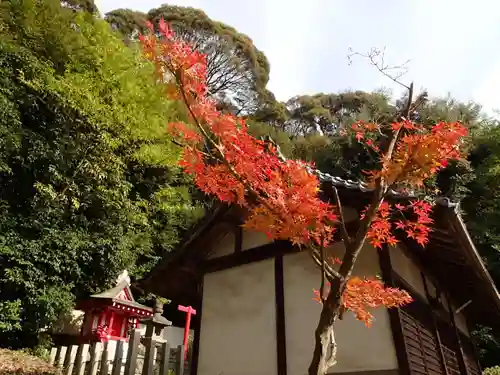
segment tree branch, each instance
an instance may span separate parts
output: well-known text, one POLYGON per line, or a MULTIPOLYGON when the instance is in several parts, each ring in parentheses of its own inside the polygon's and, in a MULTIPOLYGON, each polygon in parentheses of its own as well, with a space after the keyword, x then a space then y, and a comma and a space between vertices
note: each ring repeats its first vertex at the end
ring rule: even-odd
MULTIPOLYGON (((340 275, 346 280, 350 277, 356 260, 363 247, 370 226, 375 217, 379 207, 382 202, 387 191, 387 184, 382 176, 375 181, 375 188, 371 202, 363 220, 361 222, 354 240, 346 247, 346 251, 343 258, 341 266, 339 270, 340 275)), ((392 132, 386 152, 383 158, 384 162, 390 160, 391 160, 401 129, 401 128, 396 131, 392 132)), ((407 116, 412 107, 413 89, 414 86, 412 82, 409 87, 408 104, 404 113, 402 114, 407 116)), ((345 281, 341 287, 341 292, 343 293, 345 286, 345 281)))
MULTIPOLYGON (((213 140, 205 129, 200 123, 196 117, 189 103, 189 101, 185 92, 183 83, 180 77, 174 73, 175 76, 179 85, 183 100, 195 124, 200 130, 208 142, 216 149, 219 154, 219 159, 228 169, 235 179, 239 181, 245 188, 248 193, 256 200, 266 207, 271 212, 275 214, 280 220, 284 221, 279 213, 277 213, 271 205, 266 202, 256 190, 235 171, 233 167, 225 157, 224 153, 219 144, 213 140)), ((330 279, 336 278, 340 278, 340 274, 327 264, 317 259, 313 256, 313 260, 318 263, 321 268, 325 267, 330 279)), ((314 251, 318 251, 313 249, 312 249, 314 251)))
POLYGON ((323 238, 320 240, 322 241, 321 245, 320 250, 321 259, 320 260, 322 265, 321 270, 321 280, 320 289, 319 294, 320 292, 320 298, 323 304, 325 299, 324 294, 325 289, 326 269, 325 254, 325 250, 323 242, 323 238))
POLYGON ((405 66, 411 61, 409 60, 400 65, 392 66, 385 64, 385 46, 384 49, 380 50, 376 48, 373 48, 368 52, 364 54, 363 53, 355 52, 349 47, 349 53, 347 57, 349 61, 349 65, 353 63, 352 57, 357 56, 361 57, 366 58, 370 61, 371 65, 375 67, 380 73, 394 82, 410 91, 410 87, 401 82, 399 79, 408 72, 408 68, 405 66), (400 70, 400 73, 394 76, 387 72, 391 70, 400 70))
POLYGON ((345 218, 344 214, 337 187, 333 186, 334 197, 335 199, 340 218, 340 230, 343 243, 346 248, 348 247, 350 243, 350 239, 345 223, 345 218))
POLYGON ((335 279, 343 280, 343 278, 340 274, 339 272, 334 269, 326 262, 321 263, 321 257, 320 253, 317 248, 311 247, 310 246, 309 251, 311 257, 316 264, 322 270, 324 266, 324 268, 326 272, 326 276, 329 281, 331 281, 335 279))

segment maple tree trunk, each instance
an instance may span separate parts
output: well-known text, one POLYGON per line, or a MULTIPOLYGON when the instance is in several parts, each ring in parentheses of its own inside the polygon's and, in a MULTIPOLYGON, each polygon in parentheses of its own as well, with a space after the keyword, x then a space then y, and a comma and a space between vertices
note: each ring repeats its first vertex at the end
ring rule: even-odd
POLYGON ((308 370, 308 375, 325 375, 330 367, 336 364, 337 344, 335 339, 334 324, 339 316, 342 303, 342 296, 347 281, 350 277, 357 259, 364 245, 368 230, 382 201, 385 193, 385 189, 383 184, 379 183, 376 188, 373 195, 370 207, 366 213, 365 219, 362 220, 355 238, 344 244, 346 250, 339 271, 339 275, 344 279, 336 278, 331 281, 330 290, 327 297, 324 301, 318 324, 315 333, 315 344, 312 360, 308 370))
POLYGON ((340 294, 341 285, 340 280, 333 282, 327 298, 324 302, 322 308, 319 321, 314 335, 315 343, 312 360, 308 370, 308 375, 325 375, 328 369, 336 363, 337 345, 335 337, 334 325, 340 313, 341 303, 341 292, 340 294))

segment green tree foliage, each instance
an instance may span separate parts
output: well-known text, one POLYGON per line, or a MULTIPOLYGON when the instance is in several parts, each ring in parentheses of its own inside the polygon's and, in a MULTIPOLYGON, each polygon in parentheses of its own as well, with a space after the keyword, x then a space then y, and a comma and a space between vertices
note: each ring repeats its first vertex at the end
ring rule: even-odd
MULTIPOLYGON (((237 114, 251 114, 257 111, 270 97, 265 88, 269 79, 269 63, 265 55, 255 47, 251 39, 230 26, 211 19, 201 10, 189 7, 165 5, 148 11, 146 18, 156 25, 161 18, 168 22, 174 29, 177 37, 190 43, 196 48, 207 55, 208 67, 208 88, 211 95, 218 100, 221 109, 230 110, 237 114)), ((106 19, 117 29, 127 36, 132 35, 134 31, 141 31, 144 19, 142 13, 129 10, 120 9, 106 13, 106 19)))
POLYGON ((498 335, 495 335, 489 327, 477 327, 477 329, 472 332, 472 336, 478 348, 478 353, 482 367, 485 368, 483 374, 495 375, 499 373, 500 369, 498 366, 500 362, 499 351, 500 353, 500 341, 498 335), (486 368, 491 368, 488 372, 486 368))
MULTIPOLYGON (((394 114, 405 102, 405 97, 393 103, 385 92, 368 93, 360 91, 349 91, 336 94, 320 94, 295 97, 286 102, 286 112, 283 120, 271 122, 275 128, 288 135, 292 144, 284 147, 294 151, 289 155, 313 162, 323 171, 343 178, 358 179, 363 176, 362 171, 372 169, 375 164, 375 156, 359 145, 355 138, 343 136, 341 129, 351 126, 353 122, 360 120, 365 121, 390 122, 394 114)), ((440 98, 429 100, 423 95, 423 102, 418 111, 412 115, 422 123, 433 124, 440 120, 453 121, 461 121, 467 124, 473 132, 488 125, 491 120, 481 115, 480 107, 473 103, 462 103, 450 98, 440 98)), ((467 159, 453 164, 438 176, 433 188, 439 187, 443 193, 460 200, 467 194, 468 185, 475 176, 467 159)), ((279 143, 283 144, 285 136, 281 135, 279 143)))
POLYGON ((486 259, 487 265, 496 283, 500 286, 500 221, 500 187, 498 183, 500 176, 500 132, 498 126, 486 126, 477 130, 474 138, 471 152, 469 158, 475 177, 468 186, 469 190, 462 203, 462 207, 466 214, 468 226, 480 252, 486 259))
POLYGON ((61 5, 76 10, 90 12, 88 13, 94 14, 98 12, 98 9, 94 1, 95 0, 63 0, 62 2, 61 0, 61 5))
MULTIPOLYGON (((480 106, 474 103, 463 103, 448 97, 425 101, 414 116, 423 123, 433 124, 439 121, 460 121, 468 125, 471 132, 469 143, 469 155, 466 159, 452 163, 440 173, 430 188, 439 190, 456 201, 461 201, 461 207, 466 218, 468 228, 475 243, 497 285, 500 286, 500 195, 500 129, 497 121, 482 114, 480 106)), ((403 104, 404 99, 392 104, 387 97, 377 94, 373 95, 357 92, 326 96, 322 94, 296 97, 287 102, 288 119, 271 128, 263 124, 254 125, 253 132, 258 135, 270 134, 281 147, 287 156, 315 162, 320 170, 337 176, 356 180, 363 176, 363 170, 373 169, 373 156, 360 147, 355 139, 339 135, 338 129, 351 124, 355 120, 374 121, 390 121, 391 114, 403 104), (332 98, 348 98, 345 107, 340 112, 331 105, 332 98)), ((500 355, 499 335, 486 327, 477 327, 475 337, 483 366, 492 366, 498 363, 500 355)))
POLYGON ((255 121, 264 123, 268 124, 277 128, 282 128, 282 126, 289 117, 289 114, 285 103, 278 102, 275 97, 273 93, 266 89, 262 95, 260 104, 258 108, 255 112, 251 114, 250 118, 255 121))
POLYGON ((126 47, 105 22, 85 12, 77 12, 60 6, 57 0, 15 0, 1 4, 0 13, 0 252, 0 342, 2 346, 32 346, 36 344, 38 331, 50 325, 72 306, 73 300, 108 286, 125 267, 137 278, 148 271, 155 262, 178 241, 179 233, 200 214, 190 197, 190 188, 176 164, 179 152, 166 136, 165 123, 183 116, 174 104, 164 99, 163 90, 153 79, 153 69, 136 50, 126 47))
POLYGON ((326 135, 336 134, 339 129, 351 125, 356 119, 386 121, 390 119, 395 109, 394 106, 389 105, 389 97, 385 94, 381 92, 368 93, 361 91, 350 92, 348 91, 337 94, 322 94, 296 96, 287 101, 286 107, 289 112, 289 118, 285 121, 283 125, 286 130, 296 135, 304 135, 314 132, 319 132, 326 135))
POLYGON ((141 12, 128 9, 117 9, 107 13, 105 16, 106 21, 111 25, 113 29, 117 30, 124 35, 125 39, 135 39, 135 36, 141 33, 144 33, 146 29, 146 23, 148 20, 147 14, 141 12))

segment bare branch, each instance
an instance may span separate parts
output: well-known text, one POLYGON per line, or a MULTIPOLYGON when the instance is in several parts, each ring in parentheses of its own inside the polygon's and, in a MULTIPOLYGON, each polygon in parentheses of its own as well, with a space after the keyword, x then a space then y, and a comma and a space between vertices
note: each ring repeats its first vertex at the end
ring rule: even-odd
POLYGON ((409 70, 407 66, 410 60, 408 60, 402 64, 398 65, 389 65, 385 63, 385 52, 386 48, 385 47, 381 50, 376 48, 372 48, 366 53, 355 52, 352 48, 349 48, 349 53, 347 57, 350 65, 352 65, 353 61, 353 57, 357 56, 368 59, 372 65, 382 74, 394 82, 410 91, 410 87, 400 81, 400 78, 404 76, 409 70))

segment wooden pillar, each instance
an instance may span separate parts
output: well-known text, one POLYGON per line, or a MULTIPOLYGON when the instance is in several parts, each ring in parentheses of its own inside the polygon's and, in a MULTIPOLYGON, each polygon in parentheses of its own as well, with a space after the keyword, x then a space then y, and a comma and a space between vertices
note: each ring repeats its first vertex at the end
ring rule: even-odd
POLYGON ((77 349, 77 346, 73 345, 69 346, 68 347, 64 361, 63 368, 63 373, 67 375, 71 375, 73 371, 74 361, 75 363, 75 357, 77 349))
POLYGON ((62 368, 68 347, 64 346, 62 346, 61 348, 60 346, 60 351, 58 357, 57 359, 56 357, 56 363, 57 367, 62 368))
POLYGON ((467 367, 465 361, 465 356, 463 350, 463 348, 457 326, 456 327, 455 315, 448 293, 444 293, 445 297, 448 307, 450 318, 455 336, 456 341, 459 349, 458 357, 459 361, 460 370, 462 374, 466 375, 468 374, 467 367))
POLYGON ((124 350, 123 351, 124 343, 122 340, 118 340, 116 344, 115 353, 112 370, 112 375, 121 375, 122 371, 123 358, 124 350))
POLYGON ((97 326, 98 327, 102 325, 102 323, 104 315, 102 310, 100 311, 99 312, 97 326))
MULTIPOLYGON (((170 353, 170 346, 168 342, 164 342, 161 347, 161 361, 160 374, 158 375, 168 375, 169 371, 170 353)), ((121 375, 119 374, 112 374, 115 375, 121 375)))
POLYGON ((284 293, 284 280, 283 257, 283 253, 281 252, 275 256, 275 288, 276 310, 275 309, 276 317, 276 334, 277 356, 277 375, 287 375, 286 330, 285 316, 284 293))
POLYGON ((89 344, 80 344, 77 350, 73 374, 76 375, 84 375, 85 370, 85 366, 87 362, 87 357, 89 350, 89 344))
POLYGON ((110 310, 109 328, 109 335, 112 336, 112 332, 115 315, 115 311, 114 310, 110 310))
POLYGON ((424 273, 421 271, 421 276, 427 300, 429 304, 434 333, 438 344, 438 349, 440 356, 442 364, 444 374, 448 374, 448 370, 446 362, 446 358, 443 351, 441 338, 435 315, 434 307, 432 304, 432 298, 429 292, 426 278, 424 273))
MULTIPOLYGON (((404 337, 399 309, 395 308, 387 309, 388 312, 391 328, 393 340, 396 351, 399 369, 401 375, 409 375, 410 371, 409 360, 404 337)), ((384 245, 381 249, 378 250, 379 262, 384 283, 386 286, 395 287, 392 267, 388 245, 384 245)))
POLYGON ((138 351, 141 337, 141 333, 135 329, 131 336, 131 340, 129 341, 127 357, 124 373, 124 375, 135 375, 137 362, 138 351))
MULTIPOLYGON (((481 364, 479 360, 480 356, 477 348, 473 341, 469 338, 469 344, 472 350, 472 355, 474 356, 474 360, 476 364, 478 367, 480 373, 484 372, 481 364)), ((467 329, 469 333, 470 334, 473 330, 469 323, 469 322, 466 318, 466 323, 467 329)))
POLYGON ((107 341, 102 344, 103 346, 100 362, 100 368, 99 375, 108 375, 109 371, 109 358, 108 360, 109 355, 108 350, 109 352, 109 341, 107 341))
POLYGON ((55 362, 59 348, 55 347, 52 347, 50 354, 49 364, 54 366, 55 362))
POLYGON ((86 375, 97 375, 98 363, 98 356, 101 354, 99 350, 99 343, 97 342, 93 342, 90 348, 90 360, 87 365, 86 370, 86 375))
POLYGON ((175 364, 175 369, 174 373, 177 375, 177 374, 182 375, 184 374, 185 367, 184 356, 184 345, 179 345, 177 348, 177 352, 175 364))
MULTIPOLYGON (((123 315, 118 315, 121 320, 120 331, 120 337, 125 338, 126 338, 127 334, 126 329, 127 319, 125 319, 123 315)), ((116 317, 115 318, 116 320, 116 317)))
POLYGON ((84 331, 86 328, 88 324, 89 318, 89 312, 87 311, 85 311, 83 320, 82 325, 80 329, 80 336, 82 336, 84 335, 84 331))
POLYGON ((153 374, 154 364, 156 349, 156 342, 153 337, 154 333, 153 324, 151 322, 147 329, 146 336, 144 339, 144 343, 145 349, 143 366, 142 371, 142 375, 148 375, 153 374))

